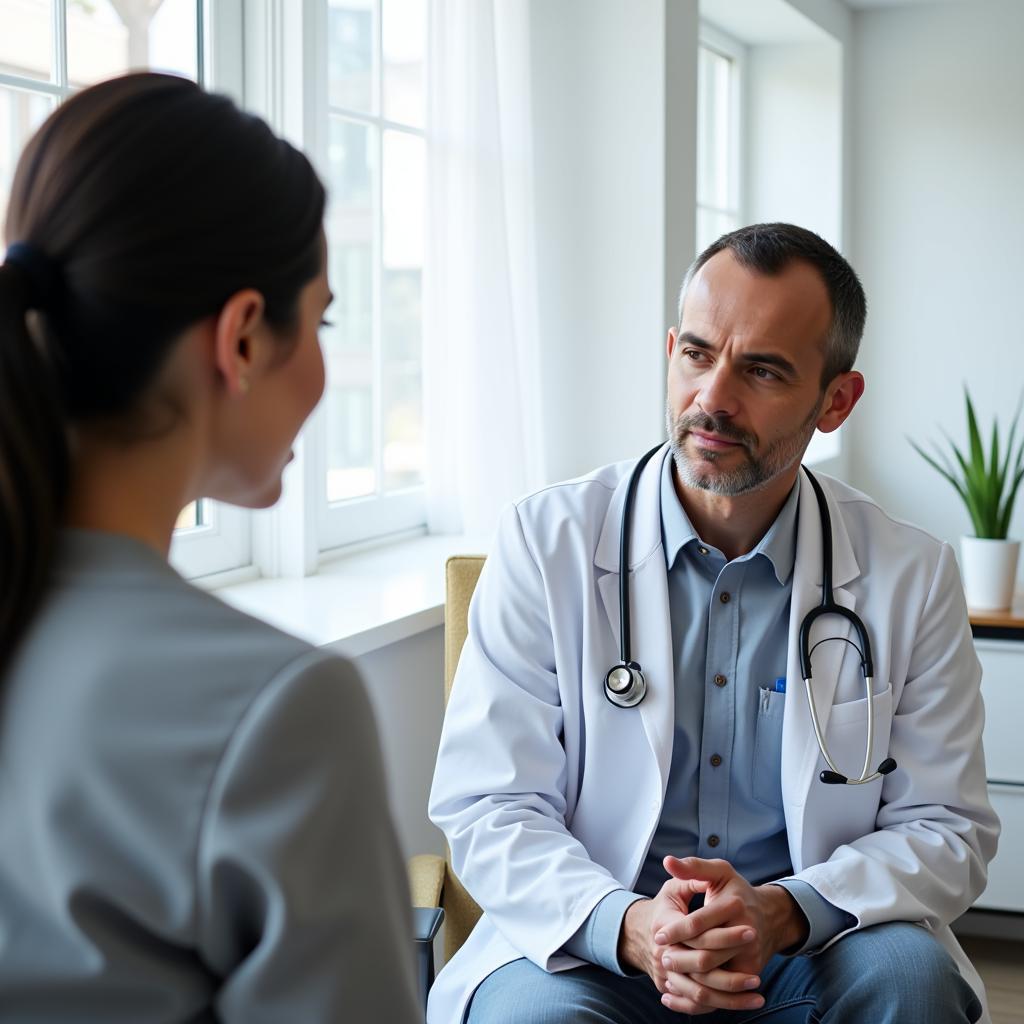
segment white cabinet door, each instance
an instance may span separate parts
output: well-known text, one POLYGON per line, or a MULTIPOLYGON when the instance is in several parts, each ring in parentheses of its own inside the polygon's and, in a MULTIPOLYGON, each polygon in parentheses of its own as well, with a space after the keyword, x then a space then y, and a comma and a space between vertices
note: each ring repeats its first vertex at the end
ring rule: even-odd
POLYGON ((1012 641, 976 640, 975 645, 983 668, 982 689, 986 714, 984 740, 988 780, 994 782, 1009 782, 1024 785, 1024 643, 1012 641))
POLYGON ((1002 830, 997 855, 989 866, 988 887, 973 906, 983 909, 1024 912, 1024 786, 990 784, 989 792, 993 805, 1002 823, 1002 830))
POLYGON ((997 856, 990 865, 988 888, 974 905, 980 908, 1024 912, 1024 642, 980 639, 974 642, 983 668, 982 689, 986 714, 984 740, 990 799, 1003 825, 997 856))

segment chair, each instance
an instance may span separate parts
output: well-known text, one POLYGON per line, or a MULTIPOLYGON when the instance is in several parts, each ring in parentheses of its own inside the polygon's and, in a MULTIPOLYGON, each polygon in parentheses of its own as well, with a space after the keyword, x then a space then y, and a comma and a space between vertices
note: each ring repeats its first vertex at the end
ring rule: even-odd
MULTIPOLYGON (((408 870, 413 907, 417 908, 416 935, 419 953, 421 986, 424 996, 433 980, 434 971, 432 942, 443 919, 444 923, 444 955, 446 963, 462 945, 477 922, 482 912, 452 870, 448 854, 444 858, 434 855, 419 855, 409 859, 408 870)), ((447 705, 455 672, 467 634, 469 604, 485 560, 483 556, 451 556, 446 564, 444 700, 447 705)))

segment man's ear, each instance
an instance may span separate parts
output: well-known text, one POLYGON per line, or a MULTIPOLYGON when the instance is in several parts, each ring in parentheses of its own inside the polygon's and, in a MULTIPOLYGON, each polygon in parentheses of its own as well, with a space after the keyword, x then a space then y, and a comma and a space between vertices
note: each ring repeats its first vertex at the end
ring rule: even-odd
POLYGON ((673 327, 668 330, 666 345, 666 351, 667 359, 670 363, 671 361, 678 338, 676 328, 673 327))
POLYGON ((833 432, 847 419, 864 392, 865 382, 862 374, 857 371, 850 371, 836 377, 828 386, 822 412, 817 422, 817 429, 824 433, 833 432))
POLYGON ((243 289, 230 296, 216 317, 214 329, 214 360, 229 395, 242 395, 248 391, 256 362, 256 335, 263 322, 265 303, 262 294, 254 289, 243 289))

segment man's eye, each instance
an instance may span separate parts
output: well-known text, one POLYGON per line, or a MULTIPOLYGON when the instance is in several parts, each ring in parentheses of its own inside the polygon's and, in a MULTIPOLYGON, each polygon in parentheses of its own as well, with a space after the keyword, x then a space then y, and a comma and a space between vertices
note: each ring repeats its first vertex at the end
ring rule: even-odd
POLYGON ((772 380, 779 379, 777 375, 763 367, 754 367, 753 372, 759 379, 766 380, 772 380))
POLYGON ((320 327, 326 328, 335 326, 333 322, 323 318, 320 322, 320 327))
POLYGON ((684 350, 683 356, 693 361, 696 361, 704 358, 704 353, 698 350, 688 349, 690 350, 684 350))

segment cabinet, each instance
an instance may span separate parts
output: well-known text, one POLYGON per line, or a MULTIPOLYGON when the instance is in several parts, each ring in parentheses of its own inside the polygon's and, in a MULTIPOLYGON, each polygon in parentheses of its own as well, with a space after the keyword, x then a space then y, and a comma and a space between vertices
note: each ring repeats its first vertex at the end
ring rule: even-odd
POLYGON ((982 687, 986 716, 984 739, 990 798, 1003 826, 997 855, 990 865, 988 887, 975 904, 978 909, 1024 912, 1024 757, 1024 609, 1015 608, 1015 612, 1001 617, 971 615, 976 647, 983 668, 982 687))

